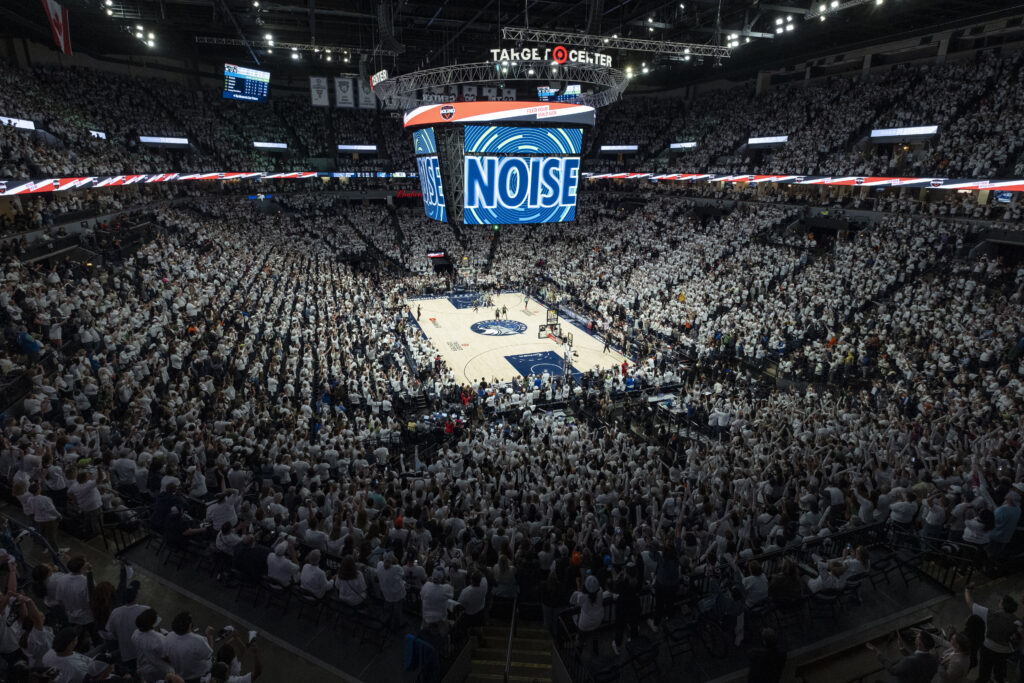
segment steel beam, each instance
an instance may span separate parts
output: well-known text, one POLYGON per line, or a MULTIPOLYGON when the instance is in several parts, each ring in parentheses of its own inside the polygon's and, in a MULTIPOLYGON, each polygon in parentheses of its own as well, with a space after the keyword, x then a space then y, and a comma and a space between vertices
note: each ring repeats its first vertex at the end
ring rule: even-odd
POLYGON ((866 4, 874 4, 877 0, 844 0, 836 7, 831 7, 831 0, 826 0, 823 2, 816 0, 811 10, 805 12, 805 20, 815 19, 821 16, 827 16, 835 12, 838 12, 858 6, 866 4), (824 3, 826 7, 825 11, 816 8, 824 3))
POLYGON ((624 38, 613 38, 594 35, 578 34, 514 27, 503 27, 502 38, 506 40, 529 42, 555 43, 569 47, 580 47, 595 50, 621 50, 641 52, 656 52, 667 56, 680 55, 688 55, 696 57, 729 57, 731 53, 730 49, 724 46, 708 44, 684 43, 670 41, 624 38))
MULTIPOLYGON (((333 53, 349 52, 353 54, 359 52, 362 48, 351 46, 341 46, 275 41, 273 46, 265 45, 257 45, 258 48, 264 49, 269 48, 273 49, 288 50, 294 48, 298 51, 307 52, 324 51, 329 50, 333 53)), ((246 42, 240 39, 209 36, 195 36, 195 43, 200 44, 228 46, 246 46, 246 42)), ((386 54, 395 54, 387 51, 377 51, 386 54)))
POLYGON ((550 62, 519 62, 503 65, 492 62, 479 62, 424 70, 387 79, 375 85, 374 92, 385 108, 407 110, 422 104, 418 93, 423 90, 461 84, 502 83, 513 81, 541 81, 562 80, 575 83, 585 83, 601 88, 600 92, 589 95, 584 94, 579 99, 580 103, 595 107, 605 106, 618 100, 628 84, 629 78, 621 71, 591 64, 571 64, 555 65, 550 62))

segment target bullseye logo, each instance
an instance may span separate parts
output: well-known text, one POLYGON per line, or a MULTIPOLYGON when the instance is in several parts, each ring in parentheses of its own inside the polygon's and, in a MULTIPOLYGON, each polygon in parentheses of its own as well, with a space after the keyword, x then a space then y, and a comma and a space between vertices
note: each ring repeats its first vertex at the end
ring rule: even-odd
POLYGON ((566 62, 568 58, 568 51, 564 46, 558 45, 553 49, 552 53, 552 57, 555 62, 559 64, 562 64, 566 62))

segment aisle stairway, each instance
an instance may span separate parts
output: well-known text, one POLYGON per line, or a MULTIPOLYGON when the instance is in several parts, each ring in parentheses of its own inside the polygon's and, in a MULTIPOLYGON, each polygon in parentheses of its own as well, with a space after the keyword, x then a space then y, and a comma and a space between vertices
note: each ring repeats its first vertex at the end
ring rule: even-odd
MULTIPOLYGON (((512 644, 509 681, 513 683, 543 683, 552 681, 552 658, 553 642, 549 634, 540 623, 520 622, 512 644)), ((504 680, 504 671, 509 631, 509 625, 505 624, 487 626, 483 629, 487 647, 477 647, 473 654, 470 673, 465 683, 482 683, 504 680)))

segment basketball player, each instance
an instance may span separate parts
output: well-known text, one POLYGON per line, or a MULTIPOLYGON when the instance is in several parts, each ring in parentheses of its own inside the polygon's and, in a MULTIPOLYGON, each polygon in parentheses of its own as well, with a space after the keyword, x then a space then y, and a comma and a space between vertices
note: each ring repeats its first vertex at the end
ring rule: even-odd
POLYGON ((502 315, 506 320, 508 317, 507 306, 502 306, 502 315))
POLYGON ((499 310, 496 306, 495 311, 495 319, 497 322, 500 318, 500 308, 499 310))
POLYGON ((524 295, 523 304, 524 302, 524 310, 525 312, 528 308, 529 297, 528 295, 524 295))
POLYGON ((604 338, 604 343, 603 354, 608 352, 610 348, 610 339, 609 335, 606 334, 604 338))
POLYGON ((421 314, 421 307, 419 304, 417 307, 417 314, 416 316, 417 320, 420 320, 421 314))

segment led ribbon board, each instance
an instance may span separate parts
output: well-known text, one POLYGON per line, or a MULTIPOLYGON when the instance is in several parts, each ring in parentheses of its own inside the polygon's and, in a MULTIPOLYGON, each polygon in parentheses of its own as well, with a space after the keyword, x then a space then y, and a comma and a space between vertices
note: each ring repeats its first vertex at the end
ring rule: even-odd
POLYGON ((510 224, 557 222, 574 220, 582 143, 582 128, 528 128, 509 126, 467 125, 465 129, 465 152, 464 163, 465 199, 463 219, 466 224, 510 224))
POLYGON ((417 169, 420 180, 425 213, 430 219, 447 222, 447 213, 440 171, 436 142, 432 127, 413 131, 413 140, 416 159, 417 169))

